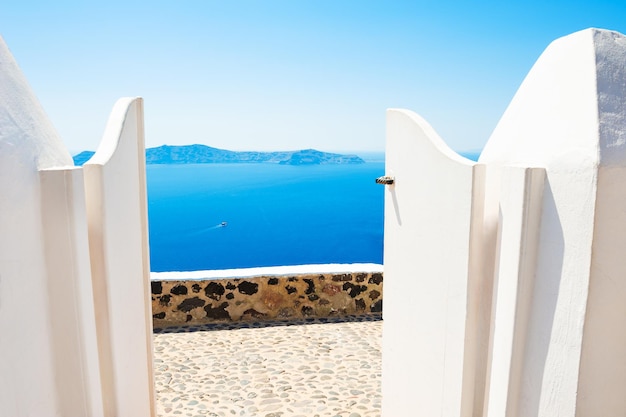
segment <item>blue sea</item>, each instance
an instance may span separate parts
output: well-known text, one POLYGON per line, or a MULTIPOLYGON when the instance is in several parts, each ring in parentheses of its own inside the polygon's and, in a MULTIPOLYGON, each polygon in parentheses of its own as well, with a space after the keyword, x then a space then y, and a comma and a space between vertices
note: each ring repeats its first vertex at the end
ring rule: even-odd
POLYGON ((375 183, 375 178, 384 174, 384 156, 370 156, 365 164, 297 166, 266 164, 225 164, 147 165, 148 206, 151 270, 155 272, 225 269, 287 265, 340 263, 383 263, 383 225, 384 187, 375 183))
POLYGON ((384 187, 375 183, 375 178, 384 174, 384 162, 369 162, 361 165, 335 165, 295 166, 268 164, 226 164, 148 165, 147 170, 151 271, 181 271, 287 265, 336 263, 382 263, 384 187))

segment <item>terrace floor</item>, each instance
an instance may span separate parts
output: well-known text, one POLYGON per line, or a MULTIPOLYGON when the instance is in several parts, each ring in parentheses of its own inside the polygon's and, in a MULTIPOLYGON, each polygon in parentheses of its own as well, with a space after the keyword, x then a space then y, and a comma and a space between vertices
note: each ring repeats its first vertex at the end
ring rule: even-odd
POLYGON ((220 324, 155 330, 154 338, 157 415, 161 417, 177 416, 324 417, 366 417, 381 416, 381 359, 382 321, 380 316, 360 316, 334 319, 315 319, 267 323, 220 324))

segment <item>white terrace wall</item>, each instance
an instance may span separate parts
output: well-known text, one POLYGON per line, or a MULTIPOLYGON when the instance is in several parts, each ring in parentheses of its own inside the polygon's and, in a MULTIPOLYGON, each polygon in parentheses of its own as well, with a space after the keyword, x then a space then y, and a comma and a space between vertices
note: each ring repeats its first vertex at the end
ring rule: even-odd
POLYGON ((93 297, 90 278, 82 171, 71 168, 72 161, 3 41, 0 38, 0 358, 0 414, 8 416, 103 416, 94 325, 93 297))
POLYGON ((383 416, 411 415, 517 417, 566 417, 623 416, 626 409, 626 223, 626 37, 614 32, 590 29, 557 40, 548 47, 527 76, 495 130, 476 165, 461 161, 446 148, 427 123, 407 111, 389 111, 387 134, 387 175, 396 178, 385 194, 385 293, 383 339, 383 416))
POLYGON ((154 416, 150 304, 142 101, 138 99, 122 99, 115 106, 101 147, 85 169, 76 168, 3 41, 0 38, 0 358, 0 416, 123 417, 154 416))

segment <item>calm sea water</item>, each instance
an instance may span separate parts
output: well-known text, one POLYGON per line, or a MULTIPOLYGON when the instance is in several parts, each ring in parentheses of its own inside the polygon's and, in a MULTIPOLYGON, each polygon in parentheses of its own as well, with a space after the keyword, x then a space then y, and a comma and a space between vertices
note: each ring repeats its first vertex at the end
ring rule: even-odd
POLYGON ((147 170, 151 271, 220 269, 286 265, 337 263, 382 263, 384 187, 375 183, 375 178, 384 174, 384 162, 369 162, 361 165, 288 166, 262 164, 148 165, 147 170))

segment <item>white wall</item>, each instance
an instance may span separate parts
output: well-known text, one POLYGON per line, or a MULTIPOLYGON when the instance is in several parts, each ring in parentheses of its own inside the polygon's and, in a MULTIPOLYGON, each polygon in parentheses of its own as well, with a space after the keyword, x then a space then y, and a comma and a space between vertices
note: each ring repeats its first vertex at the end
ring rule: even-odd
POLYGON ((44 113, 4 43, 0 40, 0 200, 0 372, 0 416, 129 417, 155 415, 154 389, 152 371, 152 320, 150 308, 148 239, 143 116, 143 101, 138 98, 122 99, 115 105, 99 149, 83 169, 73 167, 73 162, 44 113))
POLYGON ((81 172, 76 170, 42 171, 53 167, 69 167, 74 164, 3 41, 0 39, 0 333, 0 414, 13 417, 28 416, 102 416, 97 361, 93 362, 91 345, 95 345, 95 335, 89 331, 93 328, 93 310, 89 313, 91 298, 89 288, 88 252, 81 248, 81 241, 86 243, 86 225, 75 222, 84 214, 81 172), (58 253, 67 254, 66 262, 53 258, 58 253))
POLYGON ((599 132, 598 143, 600 159, 598 172, 593 244, 591 264, 589 293, 587 302, 578 391, 577 411, 580 416, 597 415, 599 409, 607 416, 623 415, 626 405, 626 350, 626 289, 626 264, 623 259, 626 252, 626 68, 626 37, 615 32, 595 31, 593 36, 597 74, 596 79, 599 132))
POLYGON ((496 247, 493 295, 493 305, 489 369, 489 378, 484 415, 493 416, 517 416, 522 372, 525 366, 524 355, 537 263, 538 235, 544 198, 545 170, 538 168, 506 167, 501 169, 491 169, 488 175, 499 177, 489 179, 490 186, 497 187, 493 192, 497 193, 497 219, 499 227, 496 247))
POLYGON ((103 407, 94 308, 94 296, 91 278, 83 174, 80 167, 40 170, 43 235, 48 283, 47 288, 50 301, 48 307, 51 320, 51 344, 48 348, 52 351, 55 367, 56 390, 60 408, 63 416, 103 416, 103 407))
POLYGON ((154 387, 152 369, 152 323, 149 282, 149 259, 146 194, 143 114, 143 101, 139 98, 123 98, 116 103, 111 114, 101 143, 95 155, 84 165, 89 229, 89 243, 96 304, 97 327, 103 376, 103 389, 106 415, 126 417, 155 415, 154 387))
MULTIPOLYGON (((547 180, 543 199, 536 271, 526 335, 523 345, 523 363, 519 384, 509 382, 508 397, 520 399, 516 404, 507 406, 507 416, 622 416, 626 406, 623 393, 626 388, 626 339, 620 335, 626 327, 626 312, 623 307, 626 291, 622 261, 626 248, 626 241, 621 233, 625 221, 626 196, 623 187, 626 135, 625 113, 626 75, 624 68, 626 45, 623 36, 612 32, 589 29, 561 38, 550 45, 535 64, 507 109, 480 157, 480 162, 494 166, 515 165, 545 167, 547 180)), ((506 362, 494 363, 493 374, 502 373, 506 362)), ((514 282, 517 278, 510 273, 498 279, 514 282)))
POLYGON ((383 400, 382 411, 384 416, 418 415, 431 416, 459 416, 462 408, 461 403, 466 334, 470 240, 470 223, 472 211, 473 163, 453 153, 424 120, 414 113, 403 110, 388 110, 387 115, 387 137, 386 174, 395 177, 395 184, 386 187, 385 200, 385 255, 384 262, 385 284, 382 386, 383 400))
POLYGON ((403 415, 545 417, 623 416, 626 405, 626 262, 626 99, 626 36, 613 32, 590 29, 557 40, 548 47, 531 70, 500 121, 476 165, 465 162, 447 148, 428 124, 412 112, 395 110, 388 111, 387 140, 387 174, 396 178, 395 184, 387 187, 385 198, 385 293, 383 339, 383 416, 403 415))

